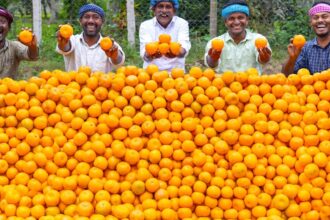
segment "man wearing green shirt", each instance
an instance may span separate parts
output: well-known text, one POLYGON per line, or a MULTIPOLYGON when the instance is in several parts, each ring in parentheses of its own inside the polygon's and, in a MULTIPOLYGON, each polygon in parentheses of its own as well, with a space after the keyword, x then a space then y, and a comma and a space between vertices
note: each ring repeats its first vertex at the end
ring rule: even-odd
POLYGON ((249 16, 249 9, 245 0, 229 0, 228 3, 223 6, 222 11, 222 16, 228 31, 224 34, 213 39, 207 43, 205 55, 204 57, 205 65, 212 68, 216 68, 219 73, 229 70, 234 72, 245 71, 250 68, 256 68, 260 75, 262 72, 262 64, 268 63, 271 58, 271 50, 268 44, 268 42, 266 47, 259 49, 255 48, 255 40, 258 38, 265 38, 263 35, 249 31, 246 27, 248 26, 249 16), (211 42, 215 39, 222 39, 224 42, 224 46, 221 51, 217 51, 211 48, 211 42))

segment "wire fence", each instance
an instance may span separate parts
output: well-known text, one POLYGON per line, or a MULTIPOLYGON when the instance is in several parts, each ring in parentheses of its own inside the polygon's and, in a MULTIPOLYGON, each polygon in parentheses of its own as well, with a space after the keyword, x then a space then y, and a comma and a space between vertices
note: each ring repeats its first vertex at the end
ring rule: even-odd
MULTIPOLYGON (((42 0, 42 9, 43 25, 47 26, 52 25, 57 25, 65 23, 70 23, 79 26, 78 17, 78 11, 80 7, 89 1, 77 0, 79 1, 67 0, 58 1, 54 0, 42 0)), ((189 22, 191 37, 199 37, 209 35, 209 17, 210 5, 209 1, 181 0, 179 9, 176 14, 189 22)), ((100 6, 105 9, 106 14, 106 18, 103 30, 104 32, 108 32, 121 37, 126 36, 127 32, 126 28, 127 26, 125 1, 121 0, 115 1, 114 0, 110 1, 102 0, 104 1, 91 1, 99 4, 100 6)), ((16 33, 20 30, 21 26, 32 26, 32 0, 22 0, 20 1, 13 1, 7 5, 9 10, 14 13, 15 22, 12 27, 12 32, 16 33)), ((139 27, 144 20, 152 18, 153 14, 149 6, 149 0, 135 0, 135 7, 136 33, 137 40, 139 27)), ((0 0, 0 5, 4 5, 4 0, 0 0)))

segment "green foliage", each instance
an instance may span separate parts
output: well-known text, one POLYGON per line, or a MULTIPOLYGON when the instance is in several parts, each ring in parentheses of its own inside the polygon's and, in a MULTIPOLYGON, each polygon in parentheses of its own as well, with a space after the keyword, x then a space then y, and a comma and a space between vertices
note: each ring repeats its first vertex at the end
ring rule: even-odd
POLYGON ((274 29, 273 33, 268 37, 270 41, 274 47, 279 47, 289 43, 290 38, 297 34, 301 34, 305 36, 308 40, 312 35, 312 31, 309 27, 309 19, 306 13, 307 9, 300 9, 296 11, 294 15, 288 17, 287 20, 281 20, 275 21, 273 25, 274 29))
POLYGON ((92 3, 93 3, 101 7, 105 10, 106 8, 106 1, 100 0, 63 0, 63 5, 64 3, 63 9, 60 14, 61 18, 69 19, 66 21, 72 23, 77 23, 79 8, 85 4, 92 3))

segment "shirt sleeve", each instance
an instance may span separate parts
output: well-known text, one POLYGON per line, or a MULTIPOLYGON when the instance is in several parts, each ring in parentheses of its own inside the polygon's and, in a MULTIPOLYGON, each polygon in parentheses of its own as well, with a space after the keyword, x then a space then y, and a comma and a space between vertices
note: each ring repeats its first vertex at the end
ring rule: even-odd
POLYGON ((306 68, 307 68, 306 50, 305 47, 304 47, 298 57, 295 63, 294 69, 294 73, 297 73, 299 69, 306 68))
POLYGON ((15 49, 17 58, 20 60, 31 60, 28 53, 28 47, 25 45, 17 41, 14 45, 15 45, 15 49))
POLYGON ((189 26, 187 21, 184 21, 181 26, 180 29, 178 37, 178 41, 181 45, 186 51, 185 57, 187 56, 191 47, 191 45, 189 37, 189 26))
POLYGON ((140 49, 140 55, 143 59, 145 52, 145 45, 148 43, 153 41, 152 37, 150 33, 151 25, 149 28, 148 25, 146 22, 142 22, 144 23, 141 23, 139 30, 140 49))
POLYGON ((111 64, 116 68, 124 64, 126 56, 125 58, 125 54, 121 46, 116 42, 113 43, 119 48, 117 49, 121 52, 123 57, 122 56, 122 61, 118 64, 114 65, 116 64, 113 64, 111 58, 108 58, 111 64))

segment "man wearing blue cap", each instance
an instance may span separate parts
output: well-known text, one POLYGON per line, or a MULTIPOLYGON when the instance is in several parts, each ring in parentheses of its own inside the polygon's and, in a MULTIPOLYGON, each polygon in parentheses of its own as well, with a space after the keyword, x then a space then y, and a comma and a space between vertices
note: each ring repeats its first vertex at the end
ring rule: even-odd
POLYGON ((58 32, 57 37, 58 44, 57 45, 56 51, 64 56, 65 66, 66 71, 74 71, 78 70, 80 66, 90 66, 93 72, 96 71, 101 71, 105 73, 109 72, 115 67, 122 65, 125 59, 125 55, 122 49, 117 42, 114 42, 112 48, 108 51, 103 51, 100 46, 100 42, 102 38, 101 33, 100 35, 101 28, 105 19, 105 14, 102 8, 94 4, 86 4, 79 9, 79 19, 83 32, 79 34, 72 36, 69 39, 63 38, 58 32))
POLYGON ((18 73, 17 73, 20 61, 25 60, 37 60, 38 56, 38 52, 37 41, 36 36, 33 34, 32 42, 25 43, 17 41, 8 40, 6 37, 10 29, 11 25, 13 21, 13 17, 9 11, 2 7, 0 7, 0 78, 10 77, 11 78, 17 78, 18 73))
POLYGON ((150 6, 153 11, 155 16, 151 19, 143 22, 140 26, 139 34, 140 44, 140 55, 144 62, 143 67, 146 68, 150 64, 154 64, 158 66, 159 70, 165 70, 170 71, 175 67, 184 69, 185 65, 185 58, 188 54, 191 47, 191 44, 189 38, 189 26, 187 21, 175 15, 176 11, 178 10, 179 6, 178 0, 150 0, 150 6), (153 42, 157 42, 160 34, 167 34, 171 36, 171 41, 180 43, 181 45, 180 53, 177 55, 175 55, 170 52, 165 55, 158 53, 152 56, 151 56, 146 53, 145 46, 148 43, 153 42))
POLYGON ((265 38, 261 34, 253 33, 247 29, 249 18, 249 9, 245 0, 229 0, 228 3, 223 6, 222 11, 222 16, 228 31, 224 34, 213 39, 221 39, 224 41, 224 48, 220 51, 216 51, 211 48, 211 43, 212 40, 207 43, 205 55, 204 57, 205 65, 212 68, 216 68, 219 73, 229 70, 234 72, 245 71, 249 68, 256 68, 261 75, 262 71, 262 67, 261 64, 267 63, 271 58, 271 51, 268 44, 266 48, 258 49, 255 46, 255 40, 258 38, 265 38))

